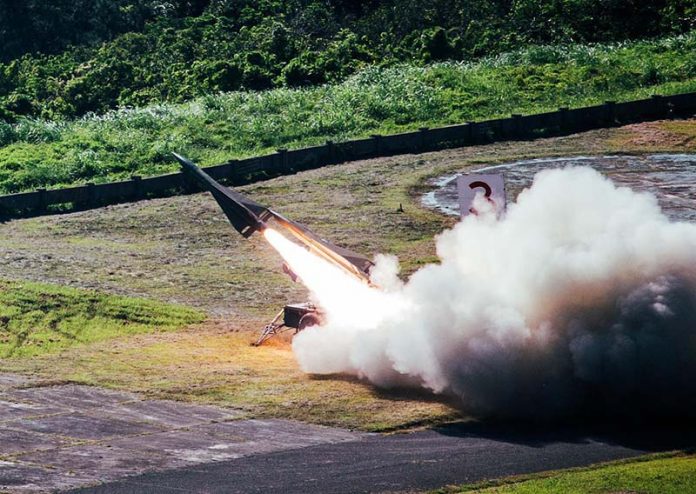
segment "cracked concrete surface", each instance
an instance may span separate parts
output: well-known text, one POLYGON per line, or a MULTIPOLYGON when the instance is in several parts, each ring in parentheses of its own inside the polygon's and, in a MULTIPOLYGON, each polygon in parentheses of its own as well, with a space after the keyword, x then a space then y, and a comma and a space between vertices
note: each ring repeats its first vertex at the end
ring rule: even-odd
POLYGON ((112 481, 139 474, 239 458, 246 456, 359 439, 364 434, 284 420, 265 420, 245 419, 240 410, 159 400, 150 400, 135 394, 73 384, 51 384, 16 375, 0 374, 0 492, 28 492, 60 490, 112 481))

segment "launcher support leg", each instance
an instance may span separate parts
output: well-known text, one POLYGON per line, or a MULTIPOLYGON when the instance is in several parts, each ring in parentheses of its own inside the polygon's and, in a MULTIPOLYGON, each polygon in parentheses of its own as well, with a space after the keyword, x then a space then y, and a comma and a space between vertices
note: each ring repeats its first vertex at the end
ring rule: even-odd
POLYGON ((253 343, 253 346, 258 346, 275 335, 279 334, 284 326, 284 322, 279 322, 284 314, 284 309, 281 309, 280 311, 270 323, 265 326, 263 331, 261 335, 255 343, 253 343))

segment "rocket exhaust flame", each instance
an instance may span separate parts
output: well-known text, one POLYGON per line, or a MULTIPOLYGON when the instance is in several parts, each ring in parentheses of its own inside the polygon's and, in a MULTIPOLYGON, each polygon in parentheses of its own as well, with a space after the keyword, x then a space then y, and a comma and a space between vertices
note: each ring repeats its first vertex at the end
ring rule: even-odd
POLYGON ((574 416, 624 416, 629 415, 696 416, 696 224, 670 222, 661 212, 654 197, 618 187, 589 168, 542 171, 500 221, 490 216, 469 217, 439 236, 436 247, 441 264, 424 267, 403 284, 397 277, 398 266, 392 258, 379 258, 370 275, 382 289, 367 285, 267 228, 264 234, 306 285, 328 318, 322 327, 310 327, 293 338, 293 349, 303 370, 313 373, 351 373, 380 386, 416 386, 457 397, 464 411, 481 416, 542 419, 574 416))
POLYGON ((316 302, 326 313, 328 318, 327 323, 337 320, 348 319, 355 330, 375 328, 379 322, 397 307, 389 304, 390 295, 371 286, 337 266, 292 242, 271 227, 264 231, 265 238, 279 253, 298 277, 310 291, 316 302))

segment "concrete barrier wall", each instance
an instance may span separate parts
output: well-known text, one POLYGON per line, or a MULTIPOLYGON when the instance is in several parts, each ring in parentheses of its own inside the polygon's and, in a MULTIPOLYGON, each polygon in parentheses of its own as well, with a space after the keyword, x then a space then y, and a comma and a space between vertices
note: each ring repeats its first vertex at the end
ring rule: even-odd
MULTIPOLYGON (((205 169, 212 177, 230 185, 242 185, 269 178, 347 161, 427 151, 507 140, 521 140, 570 134, 593 129, 659 119, 686 117, 696 114, 696 92, 671 96, 654 96, 647 99, 620 103, 610 102, 594 106, 574 109, 562 108, 552 112, 467 123, 390 135, 374 135, 368 138, 336 143, 329 141, 322 145, 292 150, 281 149, 269 155, 231 161, 205 169)), ((146 178, 135 176, 125 181, 101 184, 95 184, 51 190, 40 189, 36 191, 0 196, 0 218, 7 219, 82 210, 149 198, 164 197, 195 192, 198 188, 179 173, 146 178)))

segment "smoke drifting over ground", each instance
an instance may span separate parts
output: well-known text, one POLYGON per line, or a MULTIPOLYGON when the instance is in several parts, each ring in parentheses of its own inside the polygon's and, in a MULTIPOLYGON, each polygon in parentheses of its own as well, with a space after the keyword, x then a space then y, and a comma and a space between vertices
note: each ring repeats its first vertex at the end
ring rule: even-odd
POLYGON ((491 216, 469 217, 438 237, 437 250, 442 263, 422 268, 403 284, 397 277, 398 264, 390 257, 380 257, 372 277, 383 289, 344 285, 339 293, 331 289, 343 274, 324 270, 308 271, 303 260, 288 260, 327 313, 326 325, 307 329, 294 338, 293 349, 302 368, 309 373, 349 373, 365 378, 380 387, 413 386, 456 396, 463 409, 476 415, 522 418, 550 418, 574 415, 696 415, 696 224, 669 222, 652 196, 617 187, 591 168, 542 171, 499 221, 491 216))

